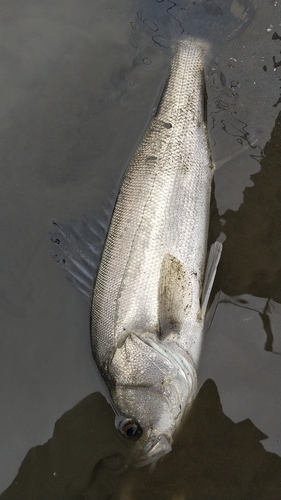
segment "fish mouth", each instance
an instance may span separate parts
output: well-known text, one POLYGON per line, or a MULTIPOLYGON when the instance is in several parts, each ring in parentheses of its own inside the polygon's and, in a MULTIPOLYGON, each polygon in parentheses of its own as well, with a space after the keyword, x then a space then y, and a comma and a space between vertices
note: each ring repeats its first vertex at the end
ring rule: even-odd
POLYGON ((172 449, 169 439, 165 435, 161 434, 156 437, 151 444, 151 440, 145 447, 142 456, 136 461, 134 465, 136 468, 140 468, 144 466, 159 460, 162 457, 171 451, 172 449))

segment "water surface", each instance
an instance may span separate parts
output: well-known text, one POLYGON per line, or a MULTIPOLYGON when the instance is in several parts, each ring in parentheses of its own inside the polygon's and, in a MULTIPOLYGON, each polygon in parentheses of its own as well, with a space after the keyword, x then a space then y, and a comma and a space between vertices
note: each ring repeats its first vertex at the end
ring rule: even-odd
POLYGON ((0 35, 2 48, 1 87, 3 97, 1 161, 1 344, 0 492, 13 485, 2 495, 3 499, 32 498, 50 499, 133 498, 202 499, 279 498, 280 464, 280 331, 280 108, 281 48, 280 3, 255 1, 256 15, 246 30, 215 53, 206 71, 208 98, 208 124, 213 158, 217 165, 211 216, 210 241, 220 235, 226 241, 213 295, 214 305, 210 312, 199 374, 199 395, 170 455, 158 464, 152 475, 147 469, 123 471, 126 447, 115 434, 111 409, 99 393, 103 388, 91 354, 89 334, 89 307, 80 295, 64 278, 64 273, 50 258, 51 245, 47 237, 53 219, 68 221, 92 210, 99 214, 103 205, 108 207, 108 216, 128 162, 152 116, 168 71, 171 52, 163 38, 152 41, 155 33, 167 38, 167 24, 178 35, 184 25, 183 4, 166 1, 145 3, 133 2, 45 1, 2 2, 0 35))

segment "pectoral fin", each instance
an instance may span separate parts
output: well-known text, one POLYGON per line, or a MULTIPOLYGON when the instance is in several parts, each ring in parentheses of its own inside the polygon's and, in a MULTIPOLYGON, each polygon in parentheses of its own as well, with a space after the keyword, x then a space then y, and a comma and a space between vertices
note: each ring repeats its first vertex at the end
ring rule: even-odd
POLYGON ((201 305, 202 316, 204 317, 212 288, 216 273, 218 264, 221 256, 222 248, 222 242, 217 241, 211 245, 207 263, 206 268, 205 274, 202 294, 201 305))
POLYGON ((158 294, 158 313, 160 332, 161 337, 164 337, 172 332, 180 332, 187 308, 191 304, 192 298, 192 294, 191 287, 189 286, 184 267, 178 259, 172 255, 169 254, 164 257, 162 264, 159 283, 158 294))

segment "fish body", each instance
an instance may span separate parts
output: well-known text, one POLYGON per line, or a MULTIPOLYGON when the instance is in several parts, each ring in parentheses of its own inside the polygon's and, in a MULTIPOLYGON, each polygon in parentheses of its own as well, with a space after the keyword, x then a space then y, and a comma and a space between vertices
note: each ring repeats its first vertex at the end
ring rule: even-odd
POLYGON ((196 393, 196 373, 203 336, 204 312, 200 306, 205 266, 211 186, 213 171, 204 116, 205 93, 203 67, 208 48, 204 41, 193 39, 187 39, 176 43, 169 77, 156 114, 130 164, 120 189, 107 236, 94 288, 91 313, 91 334, 94 358, 109 388, 118 415, 117 422, 136 422, 139 430, 133 451, 136 462, 141 465, 149 463, 170 451, 174 434, 185 412, 189 408, 196 393))

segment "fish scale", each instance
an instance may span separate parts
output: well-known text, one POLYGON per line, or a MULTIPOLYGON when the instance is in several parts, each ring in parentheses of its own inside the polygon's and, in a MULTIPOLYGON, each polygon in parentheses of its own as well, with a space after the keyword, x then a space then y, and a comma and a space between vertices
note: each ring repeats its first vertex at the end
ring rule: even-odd
MULTIPOLYGON (((206 249, 206 231, 208 219, 210 188, 212 173, 203 114, 203 100, 202 69, 207 47, 204 42, 179 42, 171 67, 171 72, 158 111, 129 167, 123 182, 112 219, 96 282, 92 307, 92 334, 95 356, 100 368, 117 346, 119 337, 124 337, 124 328, 128 331, 133 328, 157 331, 158 321, 158 288, 162 259, 167 254, 172 254, 185 264, 187 271, 192 274, 190 281, 193 293, 194 303, 186 323, 196 322, 199 308, 206 249)), ((193 343, 196 332, 177 339, 180 345, 191 350, 190 354, 196 361, 201 342, 193 343)))

